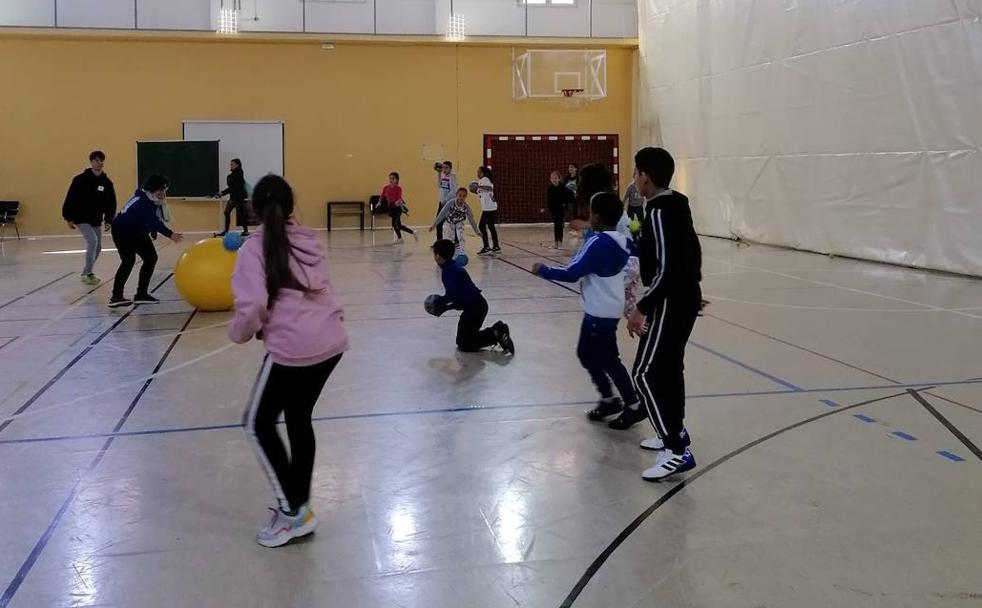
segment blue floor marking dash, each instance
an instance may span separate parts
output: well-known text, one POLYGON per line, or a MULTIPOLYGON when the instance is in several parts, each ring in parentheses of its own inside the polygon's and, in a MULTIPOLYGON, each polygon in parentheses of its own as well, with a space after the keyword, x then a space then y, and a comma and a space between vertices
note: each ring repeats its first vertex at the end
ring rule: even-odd
POLYGON ((839 404, 831 400, 824 399, 820 401, 820 402, 830 407, 839 407, 839 404))
POLYGON ((899 438, 909 441, 915 441, 919 440, 916 437, 902 431, 895 431, 891 434, 899 438))
POLYGON ((874 418, 869 417, 862 414, 855 414, 854 417, 862 421, 867 423, 871 423, 876 422, 876 419, 874 418))
POLYGON ((949 452, 945 450, 941 450, 936 453, 939 455, 954 462, 964 462, 965 459, 953 453, 949 452))

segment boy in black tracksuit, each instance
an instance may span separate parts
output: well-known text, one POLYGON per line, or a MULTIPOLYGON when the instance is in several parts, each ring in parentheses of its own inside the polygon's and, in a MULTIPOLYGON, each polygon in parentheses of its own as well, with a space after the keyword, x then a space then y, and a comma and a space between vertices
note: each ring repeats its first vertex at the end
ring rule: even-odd
POLYGON ((647 200, 639 247, 642 280, 646 290, 628 324, 631 335, 641 335, 633 376, 638 393, 659 436, 642 442, 642 447, 656 451, 654 466, 644 471, 644 480, 654 481, 694 468, 695 460, 688 446, 690 441, 684 426, 684 349, 702 307, 701 287, 701 248, 695 231, 687 197, 669 189, 674 170, 674 161, 668 152, 659 148, 644 148, 635 155, 635 180, 639 193, 647 200))
POLYGON ((100 282, 93 272, 93 267, 102 250, 102 228, 104 220, 108 227, 116 213, 117 201, 113 183, 104 171, 105 154, 100 151, 93 151, 89 156, 91 168, 84 171, 73 179, 65 198, 62 211, 63 217, 71 229, 77 229, 82 235, 86 244, 86 253, 81 278, 82 282, 91 285, 96 285, 100 282))
POLYGON ((458 324, 456 343, 461 352, 476 352, 488 347, 497 345, 510 355, 514 355, 515 350, 508 326, 499 321, 490 327, 481 329, 489 310, 488 303, 465 270, 454 261, 455 245, 453 241, 446 239, 436 241, 433 246, 434 259, 441 269, 441 278, 446 290, 446 294, 436 299, 435 306, 437 316, 450 309, 454 309, 462 311, 458 324))

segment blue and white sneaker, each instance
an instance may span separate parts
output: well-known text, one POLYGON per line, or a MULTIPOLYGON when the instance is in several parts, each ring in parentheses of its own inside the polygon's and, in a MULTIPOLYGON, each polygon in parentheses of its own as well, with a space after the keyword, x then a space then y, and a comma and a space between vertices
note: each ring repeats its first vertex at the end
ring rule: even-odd
POLYGON ((314 532, 318 522, 313 512, 307 505, 303 505, 293 517, 278 509, 269 509, 274 512, 271 521, 257 535, 256 539, 259 544, 265 547, 278 547, 286 544, 293 539, 305 536, 314 532))
MULTIPOLYGON (((650 451, 661 451, 665 449, 664 440, 658 435, 642 440, 640 446, 642 449, 650 451)), ((683 428, 681 435, 684 447, 689 447, 691 444, 691 439, 686 429, 683 428)))
POLYGON ((677 455, 667 450, 658 452, 655 459, 654 466, 644 471, 642 476, 645 481, 660 481, 676 474, 691 470, 696 467, 696 462, 689 448, 686 448, 682 455, 677 455))

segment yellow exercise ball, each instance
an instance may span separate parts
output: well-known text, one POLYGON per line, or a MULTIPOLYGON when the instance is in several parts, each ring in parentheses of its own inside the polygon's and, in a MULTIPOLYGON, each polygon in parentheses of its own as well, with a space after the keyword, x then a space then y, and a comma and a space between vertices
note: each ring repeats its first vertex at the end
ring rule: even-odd
POLYGON ((231 285, 232 276, 237 254, 225 248, 221 238, 209 238, 195 243, 182 254, 175 267, 175 281, 178 292, 185 301, 200 311, 224 311, 233 308, 233 297, 231 285))

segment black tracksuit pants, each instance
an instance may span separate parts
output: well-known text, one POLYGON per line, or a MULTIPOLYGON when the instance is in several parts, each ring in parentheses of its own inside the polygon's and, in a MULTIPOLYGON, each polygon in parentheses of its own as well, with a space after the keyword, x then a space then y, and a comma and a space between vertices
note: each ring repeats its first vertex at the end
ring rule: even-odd
POLYGON ((685 403, 684 368, 684 351, 700 309, 701 294, 690 296, 670 296, 656 306, 655 312, 647 318, 647 330, 640 341, 633 371, 633 380, 639 397, 646 409, 652 424, 664 442, 666 448, 677 454, 682 454, 685 448, 681 434, 684 427, 685 403))

